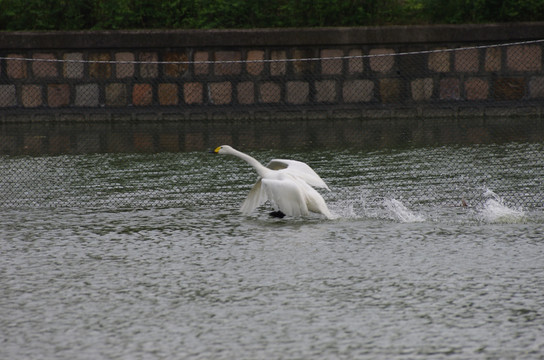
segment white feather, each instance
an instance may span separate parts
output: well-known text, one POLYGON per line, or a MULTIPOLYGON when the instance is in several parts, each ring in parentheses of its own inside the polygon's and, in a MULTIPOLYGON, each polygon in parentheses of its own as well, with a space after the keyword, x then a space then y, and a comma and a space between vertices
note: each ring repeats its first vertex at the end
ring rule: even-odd
POLYGON ((265 203, 268 199, 265 192, 263 190, 261 185, 263 181, 259 178, 255 184, 250 191, 247 197, 243 203, 240 210, 244 214, 248 215, 252 212, 258 207, 265 203))
POLYGON ((312 168, 306 164, 306 163, 294 160, 276 159, 270 161, 267 167, 271 169, 285 172, 303 180, 310 185, 316 187, 320 188, 324 188, 330 191, 329 187, 326 184, 312 168))
POLYGON ((273 206, 287 215, 297 217, 309 215, 308 207, 306 203, 304 193, 299 185, 294 181, 290 179, 262 179, 262 185, 268 200, 272 202, 273 206))

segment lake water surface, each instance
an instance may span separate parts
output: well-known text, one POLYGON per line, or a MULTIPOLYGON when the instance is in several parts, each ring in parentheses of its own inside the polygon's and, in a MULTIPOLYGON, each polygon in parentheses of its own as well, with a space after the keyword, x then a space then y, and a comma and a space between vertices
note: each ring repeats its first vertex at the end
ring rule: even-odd
POLYGON ((160 154, 109 154, 45 157, 1 157, 3 195, 0 210, 0 359, 480 359, 544 359, 544 261, 543 150, 539 143, 376 151, 252 152, 263 163, 272 157, 295 158, 308 162, 331 187, 332 193, 323 194, 337 219, 271 219, 265 206, 250 216, 243 216, 236 211, 257 175, 239 159, 198 153, 160 154))

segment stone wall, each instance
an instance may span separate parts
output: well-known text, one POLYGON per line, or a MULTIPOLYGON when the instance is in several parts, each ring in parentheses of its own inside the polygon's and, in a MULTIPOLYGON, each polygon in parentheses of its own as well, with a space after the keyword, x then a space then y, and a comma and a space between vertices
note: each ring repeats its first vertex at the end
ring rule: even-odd
POLYGON ((358 117, 435 116, 532 114, 540 117, 544 86, 542 49, 544 41, 497 47, 472 47, 480 45, 544 39, 544 24, 322 29, 238 30, 210 31, 141 31, 52 33, 0 33, 0 121, 22 121, 37 116, 58 120, 87 119, 91 116, 108 119, 133 117, 171 119, 229 117, 236 118, 283 117, 286 112, 296 117, 358 117), (459 51, 441 51, 461 47, 470 47, 459 51))
POLYGON ((543 101, 544 97, 544 23, 527 24, 361 28, 182 31, 47 32, 0 33, 0 154, 18 154, 204 150, 225 142, 244 148, 330 147, 371 148, 457 143, 479 143, 513 141, 542 141, 544 137, 543 101))

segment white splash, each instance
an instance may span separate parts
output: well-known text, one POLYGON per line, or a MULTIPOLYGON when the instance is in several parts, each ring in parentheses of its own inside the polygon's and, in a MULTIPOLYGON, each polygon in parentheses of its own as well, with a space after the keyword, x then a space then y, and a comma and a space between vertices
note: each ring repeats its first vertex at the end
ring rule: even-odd
POLYGON ((365 191, 357 191, 356 192, 344 194, 340 194, 341 197, 344 197, 348 199, 340 199, 336 201, 332 204, 330 204, 330 209, 333 214, 335 218, 350 219, 359 219, 369 217, 369 213, 367 201, 368 195, 365 191), (357 194, 354 197, 353 194, 357 194))
POLYGON ((487 188, 483 196, 489 197, 484 204, 482 209, 479 212, 479 218, 483 221, 493 223, 515 223, 524 222, 526 219, 526 215, 523 209, 509 207, 505 205, 503 199, 492 191, 487 188))
POLYGON ((426 220, 425 217, 420 214, 417 214, 410 210, 401 202, 395 199, 386 199, 383 204, 387 212, 389 217, 394 220, 406 223, 417 222, 422 222, 426 220))
POLYGON ((335 218, 339 218, 350 219, 358 218, 360 216, 355 212, 354 208, 354 204, 349 202, 341 202, 336 208, 331 210, 335 218))

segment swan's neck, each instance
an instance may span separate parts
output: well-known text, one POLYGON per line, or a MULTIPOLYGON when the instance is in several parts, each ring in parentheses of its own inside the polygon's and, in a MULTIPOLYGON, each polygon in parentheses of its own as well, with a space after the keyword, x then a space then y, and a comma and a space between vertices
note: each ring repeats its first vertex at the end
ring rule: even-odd
POLYGON ((234 149, 233 148, 231 154, 238 157, 243 160, 245 161, 255 169, 259 176, 264 177, 265 174, 271 170, 264 166, 258 161, 249 155, 246 154, 234 149))

